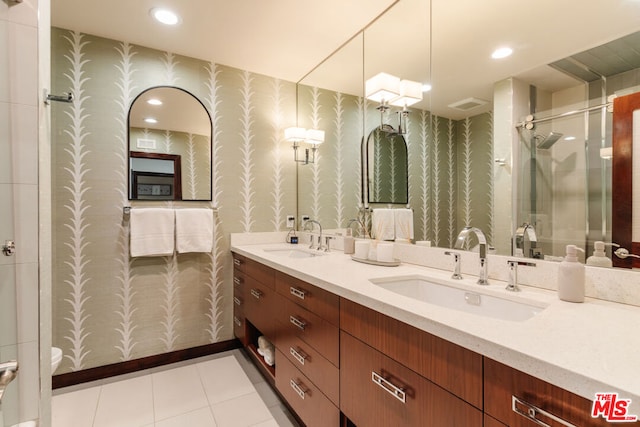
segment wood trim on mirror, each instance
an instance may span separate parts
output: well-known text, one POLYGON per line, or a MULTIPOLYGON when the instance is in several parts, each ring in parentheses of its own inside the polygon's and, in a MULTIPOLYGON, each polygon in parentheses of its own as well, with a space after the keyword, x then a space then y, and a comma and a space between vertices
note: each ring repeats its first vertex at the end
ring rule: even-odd
MULTIPOLYGON (((626 96, 616 97, 614 101, 612 145, 613 149, 612 168, 612 241, 634 253, 634 249, 640 247, 640 242, 632 242, 632 182, 633 164, 632 160, 633 146, 633 111, 640 109, 640 92, 626 96)), ((623 267, 627 268, 640 267, 640 261, 636 258, 621 259, 614 255, 612 257, 614 267, 623 267)))
MULTIPOLYGON (((172 200, 182 200, 181 169, 181 156, 172 154, 142 152, 130 151, 129 156, 132 158, 142 158, 162 160, 173 161, 174 165, 173 188, 174 192, 172 200)), ((138 199, 137 191, 135 179, 132 175, 128 178, 132 181, 132 199, 138 199)))

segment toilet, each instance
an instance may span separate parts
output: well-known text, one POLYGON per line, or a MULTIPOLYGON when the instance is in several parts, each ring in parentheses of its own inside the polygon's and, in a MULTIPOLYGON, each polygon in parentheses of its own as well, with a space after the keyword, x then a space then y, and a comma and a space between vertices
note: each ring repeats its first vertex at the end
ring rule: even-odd
POLYGON ((52 366, 51 373, 53 374, 61 363, 63 354, 61 349, 56 347, 52 347, 51 352, 51 368, 52 366))

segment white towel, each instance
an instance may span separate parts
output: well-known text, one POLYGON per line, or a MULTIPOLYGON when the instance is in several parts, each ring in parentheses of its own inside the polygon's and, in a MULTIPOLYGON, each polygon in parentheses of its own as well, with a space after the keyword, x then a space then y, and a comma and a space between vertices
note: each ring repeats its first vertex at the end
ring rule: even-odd
POLYGON ((396 240, 411 240, 414 238, 413 213, 412 209, 394 209, 395 227, 395 236, 396 240))
POLYGON ((130 215, 130 252, 132 257, 155 256, 165 256, 172 255, 174 251, 174 242, 175 218, 173 209, 157 208, 145 208, 143 209, 132 209, 130 215))
POLYGON ((213 244, 213 210, 206 208, 200 209, 176 209, 176 247, 178 253, 201 252, 211 253, 213 244))
POLYGON ((395 222, 393 209, 373 209, 372 216, 372 233, 377 240, 395 240, 395 222))

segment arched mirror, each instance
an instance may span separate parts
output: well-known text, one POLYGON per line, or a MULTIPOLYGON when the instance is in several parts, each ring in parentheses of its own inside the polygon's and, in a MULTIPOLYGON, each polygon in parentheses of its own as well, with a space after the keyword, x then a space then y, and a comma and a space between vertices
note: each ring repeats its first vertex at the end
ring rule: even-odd
POLYGON ((366 139, 366 157, 365 161, 367 174, 367 199, 370 203, 408 204, 408 169, 407 146, 404 137, 400 134, 390 125, 385 124, 374 129, 366 139))
POLYGON ((208 201, 212 199, 211 178, 212 153, 211 146, 212 122, 208 112, 204 106, 193 94, 180 88, 165 86, 159 86, 144 90, 133 102, 128 115, 129 175, 129 200, 177 200, 208 201))

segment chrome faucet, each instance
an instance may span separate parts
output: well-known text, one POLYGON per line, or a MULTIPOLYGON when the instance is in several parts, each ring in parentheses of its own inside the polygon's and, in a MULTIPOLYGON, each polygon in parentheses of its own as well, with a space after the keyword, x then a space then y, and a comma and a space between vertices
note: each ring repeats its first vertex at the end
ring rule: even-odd
POLYGON ((306 231, 309 225, 311 225, 311 229, 310 242, 309 249, 314 249, 314 247, 313 224, 317 224, 319 229, 318 243, 316 248, 315 249, 321 250, 322 248, 322 228, 321 223, 315 220, 307 220, 304 225, 303 230, 304 231, 306 231))
POLYGON ((488 285, 488 275, 487 242, 484 234, 479 228, 467 226, 462 229, 458 236, 454 245, 454 249, 463 249, 463 245, 470 233, 472 233, 476 235, 479 245, 480 270, 477 284, 482 285, 488 285))
POLYGON ((446 250, 445 255, 449 255, 453 256, 454 260, 454 266, 453 273, 451 277, 453 279, 459 280, 463 279, 461 272, 460 254, 457 252, 447 251, 446 250))
POLYGON ((517 260, 508 260, 507 263, 509 267, 509 277, 508 284, 505 289, 509 291, 517 292, 521 290, 518 286, 517 271, 517 266, 526 266, 535 267, 536 265, 535 263, 519 261, 517 260))
POLYGON ((530 258, 540 258, 541 256, 540 251, 536 251, 537 247, 537 238, 535 230, 533 226, 525 222, 521 226, 517 228, 515 235, 515 256, 525 256, 525 245, 527 238, 529 241, 529 252, 527 256, 530 258))

